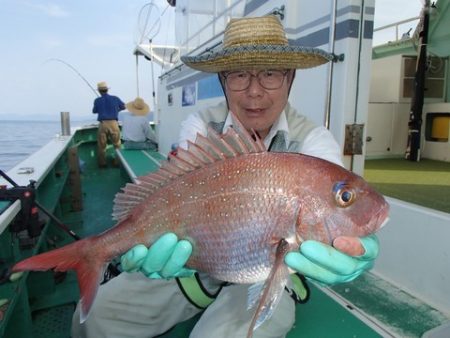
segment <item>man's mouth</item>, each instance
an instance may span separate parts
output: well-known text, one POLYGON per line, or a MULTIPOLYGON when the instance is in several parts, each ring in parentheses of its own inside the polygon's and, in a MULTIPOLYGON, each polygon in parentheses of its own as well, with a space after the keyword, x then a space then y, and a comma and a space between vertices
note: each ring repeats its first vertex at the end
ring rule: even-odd
POLYGON ((264 113, 264 109, 260 108, 246 108, 245 110, 247 115, 250 117, 255 116, 260 116, 264 113))

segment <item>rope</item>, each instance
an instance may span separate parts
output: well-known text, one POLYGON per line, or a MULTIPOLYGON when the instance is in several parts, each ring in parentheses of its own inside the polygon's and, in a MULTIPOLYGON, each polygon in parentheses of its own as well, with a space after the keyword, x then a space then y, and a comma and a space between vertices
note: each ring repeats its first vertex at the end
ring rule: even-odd
MULTIPOLYGON (((155 89, 154 72, 154 68, 153 64, 154 64, 153 58, 152 41, 153 40, 149 40, 150 47, 151 63, 151 70, 152 90, 152 94, 154 107, 156 107, 156 100, 155 89)), ((156 111, 156 110, 157 109, 153 110, 156 111)))
POLYGON ((138 56, 136 53, 136 85, 137 93, 137 97, 141 97, 139 95, 139 74, 138 70, 139 66, 138 60, 138 56))
MULTIPOLYGON (((164 49, 163 58, 162 57, 163 61, 160 71, 160 75, 162 75, 162 73, 165 67, 165 60, 167 48, 164 49)), ((169 29, 166 29, 166 34, 165 45, 167 46, 168 39, 169 29)), ((166 11, 170 6, 169 3, 161 15, 162 17, 166 11)), ((171 27, 171 18, 169 18, 169 22, 168 27, 171 27)))

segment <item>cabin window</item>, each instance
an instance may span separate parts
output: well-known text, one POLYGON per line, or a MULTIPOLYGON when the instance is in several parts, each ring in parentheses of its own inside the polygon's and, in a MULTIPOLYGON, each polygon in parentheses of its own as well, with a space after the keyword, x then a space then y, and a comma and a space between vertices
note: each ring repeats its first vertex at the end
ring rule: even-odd
MULTIPOLYGON (((445 95, 445 78, 447 63, 447 59, 432 56, 428 58, 428 63, 425 84, 425 98, 438 99, 444 99, 445 95)), ((414 82, 416 69, 417 57, 415 56, 407 56, 403 58, 404 69, 403 67, 403 98, 412 98, 414 94, 414 82)))

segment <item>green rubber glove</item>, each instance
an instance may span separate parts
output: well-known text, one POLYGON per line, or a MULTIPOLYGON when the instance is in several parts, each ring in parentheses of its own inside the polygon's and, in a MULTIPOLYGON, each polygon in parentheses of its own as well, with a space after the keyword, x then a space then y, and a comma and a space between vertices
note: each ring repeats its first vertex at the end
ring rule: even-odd
POLYGON ((292 269, 298 272, 308 278, 319 282, 326 285, 331 285, 350 281, 356 278, 365 271, 373 267, 375 259, 378 255, 379 247, 378 239, 374 234, 366 237, 360 238, 360 242, 365 250, 364 254, 360 256, 350 256, 326 244, 312 240, 306 241, 301 244, 299 252, 290 252, 285 257, 285 263, 292 269))
POLYGON ((121 265, 123 270, 127 272, 133 272, 140 271, 150 278, 158 279, 163 278, 185 277, 192 276, 196 271, 184 267, 192 252, 192 246, 190 242, 186 240, 182 240, 178 241, 176 234, 172 233, 167 233, 162 236, 149 248, 142 244, 137 245, 121 256, 121 265))

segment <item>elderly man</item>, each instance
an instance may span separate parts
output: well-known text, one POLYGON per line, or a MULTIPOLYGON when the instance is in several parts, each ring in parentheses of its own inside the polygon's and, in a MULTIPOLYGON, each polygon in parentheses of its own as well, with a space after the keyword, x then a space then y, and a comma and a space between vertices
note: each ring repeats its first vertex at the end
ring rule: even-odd
MULTIPOLYGON (((330 56, 321 50, 289 45, 283 27, 275 16, 257 18, 232 19, 225 30, 223 49, 205 55, 182 58, 186 65, 198 70, 217 73, 225 94, 226 102, 189 116, 183 123, 180 135, 180 146, 185 147, 188 140, 194 141, 197 133, 205 134, 208 126, 221 133, 233 124, 229 111, 236 115, 247 129, 254 129, 270 151, 300 152, 341 164, 341 150, 330 133, 325 127, 318 127, 296 112, 287 102, 296 69, 317 66, 331 60, 330 56)), ((175 234, 170 233, 163 236, 148 249, 143 245, 136 246, 122 257, 122 265, 125 271, 140 271, 136 273, 123 273, 101 287, 90 316, 84 324, 80 325, 78 312, 74 317, 73 336, 94 337, 153 337, 163 333, 178 323, 204 311, 189 337, 246 337, 253 312, 247 310, 248 285, 226 285, 203 274, 196 274, 197 291, 204 290, 202 295, 192 291, 192 285, 186 287, 182 279, 170 278, 192 275, 193 271, 183 267, 191 255, 192 246, 188 240, 177 238, 175 234), (205 298, 214 299, 210 305, 205 298)), ((308 278, 324 284, 331 284, 350 281, 372 266, 378 252, 378 243, 375 236, 365 238, 337 237, 332 246, 313 241, 305 241, 298 252, 291 252, 286 255, 285 262, 291 269, 308 278)), ((272 317, 264 322, 254 333, 254 337, 285 337, 295 321, 295 291, 285 292, 272 317)))
POLYGON ((148 113, 151 111, 149 106, 142 98, 138 97, 127 103, 126 107, 130 114, 123 115, 122 132, 122 138, 124 142, 124 149, 146 149, 157 150, 158 146, 156 141, 157 139, 155 134, 149 124, 148 113))

